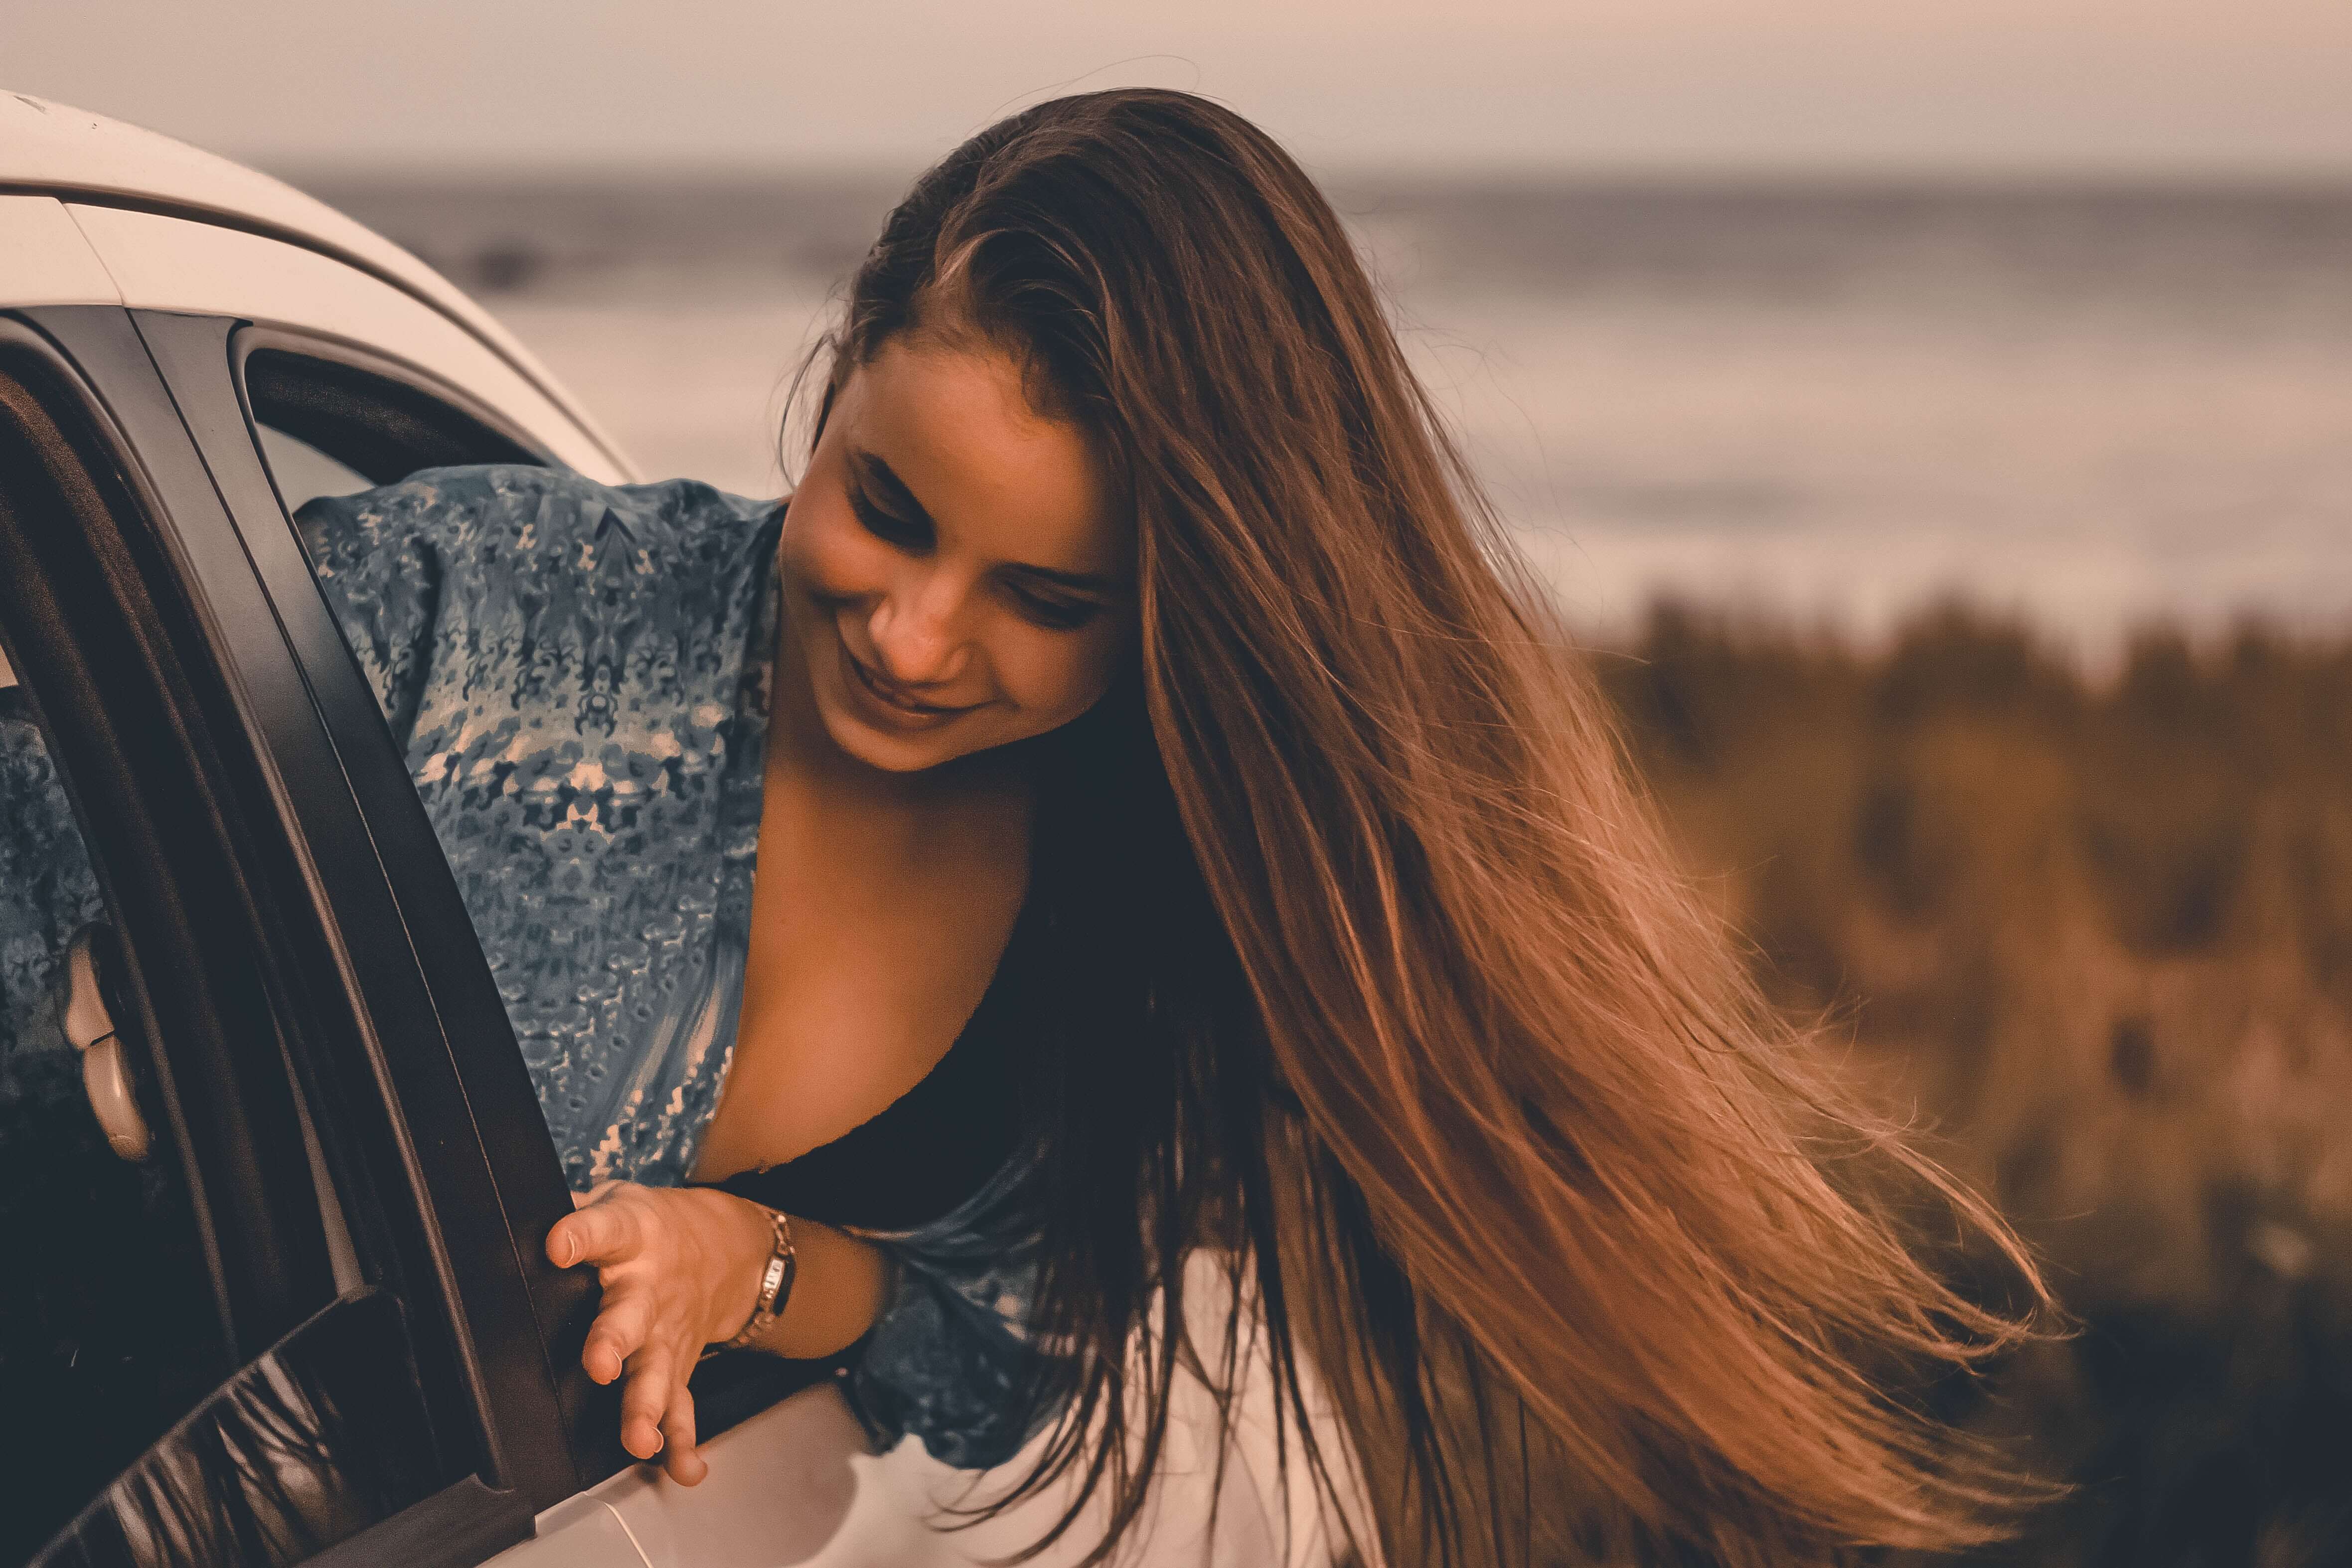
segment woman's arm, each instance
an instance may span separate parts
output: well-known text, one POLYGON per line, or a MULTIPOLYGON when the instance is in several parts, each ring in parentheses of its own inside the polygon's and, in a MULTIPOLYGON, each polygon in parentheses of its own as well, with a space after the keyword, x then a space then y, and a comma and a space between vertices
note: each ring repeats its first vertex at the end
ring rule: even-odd
POLYGON ((1041 1243, 1034 1184, 1038 1162, 1033 1150, 1016 1155, 978 1193, 950 1215, 911 1231, 875 1234, 873 1239, 897 1270, 891 1293, 851 1379, 855 1407, 878 1447, 887 1448, 913 1435, 934 1458, 960 1468, 982 1469, 1005 1463, 1059 1410, 1068 1366, 1034 1342, 1027 1317, 1034 1301, 1041 1243))
MULTIPOLYGON (((625 1376, 621 1441, 630 1453, 646 1460, 660 1455, 667 1473, 682 1485, 698 1485, 709 1468, 697 1452, 693 1405, 687 1384, 705 1345, 728 1340, 748 1322, 773 1243, 769 1210, 712 1188, 657 1188, 616 1182, 601 1186, 549 1232, 547 1256, 560 1267, 595 1266, 604 1296, 583 1351, 583 1365, 602 1384, 625 1376)), ((846 1347, 872 1324, 882 1307, 886 1266, 879 1250, 831 1226, 794 1218, 795 1278, 785 1310, 754 1347, 795 1360, 822 1358, 846 1347)))

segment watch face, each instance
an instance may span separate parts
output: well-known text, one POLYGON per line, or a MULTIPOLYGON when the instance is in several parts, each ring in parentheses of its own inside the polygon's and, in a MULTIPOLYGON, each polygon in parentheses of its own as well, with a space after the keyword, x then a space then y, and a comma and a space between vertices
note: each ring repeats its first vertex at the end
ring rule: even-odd
POLYGON ((788 1247, 782 1258, 782 1277, 780 1282, 774 1302, 774 1310, 779 1315, 782 1311, 792 1291, 796 1276, 797 1265, 797 1252, 790 1248, 788 1240, 788 1247))

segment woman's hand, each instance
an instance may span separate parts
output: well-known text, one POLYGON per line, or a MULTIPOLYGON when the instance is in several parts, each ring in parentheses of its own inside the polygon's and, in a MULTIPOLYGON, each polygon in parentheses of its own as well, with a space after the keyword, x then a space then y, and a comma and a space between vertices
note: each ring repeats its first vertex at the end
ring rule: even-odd
POLYGON ((750 1318, 773 1240, 768 1212, 742 1199, 708 1188, 660 1188, 609 1181, 574 1200, 578 1211, 551 1226, 546 1245, 550 1260, 563 1268, 593 1263, 598 1269, 604 1297, 582 1354, 589 1377, 604 1384, 624 1376, 621 1437, 625 1449, 643 1460, 660 1455, 667 1474, 683 1486, 698 1485, 709 1469, 697 1452, 693 1404, 687 1384, 705 1344, 732 1337, 750 1318))

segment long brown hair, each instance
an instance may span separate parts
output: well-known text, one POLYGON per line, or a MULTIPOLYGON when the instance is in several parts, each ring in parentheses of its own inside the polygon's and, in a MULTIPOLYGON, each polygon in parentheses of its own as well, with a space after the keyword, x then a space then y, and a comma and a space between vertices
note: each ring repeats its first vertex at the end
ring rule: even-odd
POLYGON ((901 332, 958 338, 1014 356, 1038 405, 1089 432, 1138 530, 1141 642, 1129 679, 1052 744, 1036 895, 1058 900, 1068 963, 1045 1076, 1046 1243, 1032 1331, 1071 1352, 1045 1399, 1059 1415, 1032 1487, 1076 1469, 1081 1497, 1107 1489, 1115 1536, 1139 1515, 1178 1376, 1206 1376, 1223 1400, 1244 1355, 1187 1336, 1185 1258, 1210 1249, 1283 1388, 1288 1445, 1328 1489, 1361 1475, 1360 1509, 1386 1561, 1828 1562, 1869 1545, 1937 1548, 1987 1539, 2004 1487, 1922 1413, 1934 1385, 2015 1338, 2018 1322, 1953 1290, 1906 1246, 1895 1210, 1925 1203, 2009 1269, 2022 1308, 2041 1300, 2032 1270, 1996 1218, 1838 1090, 1809 1031, 1773 1015, 1670 856, 1603 704, 1408 367, 1350 239, 1310 178, 1262 132, 1198 96, 1130 89, 1047 101, 975 136, 916 184, 856 274, 827 390, 901 332), (1337 1411, 1349 1452, 1322 1453, 1306 1424, 1309 1376, 1337 1411))

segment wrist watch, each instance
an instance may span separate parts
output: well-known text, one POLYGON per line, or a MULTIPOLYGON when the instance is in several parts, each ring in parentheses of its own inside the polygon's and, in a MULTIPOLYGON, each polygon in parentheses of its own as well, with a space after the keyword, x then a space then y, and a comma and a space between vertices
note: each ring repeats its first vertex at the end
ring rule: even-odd
POLYGON ((764 1334, 785 1310, 796 1271, 796 1258, 789 1216, 780 1211, 768 1208, 772 1228, 772 1247, 763 1272, 753 1310, 740 1331, 716 1348, 722 1350, 744 1349, 764 1334))

